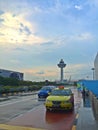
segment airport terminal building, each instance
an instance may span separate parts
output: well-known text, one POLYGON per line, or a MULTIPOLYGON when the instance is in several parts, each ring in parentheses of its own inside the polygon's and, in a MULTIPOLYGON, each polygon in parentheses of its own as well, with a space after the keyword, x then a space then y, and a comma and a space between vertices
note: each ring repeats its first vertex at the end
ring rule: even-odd
POLYGON ((97 54, 94 61, 94 72, 95 70, 94 79, 97 80, 98 80, 98 52, 97 54))
POLYGON ((15 78, 19 80, 23 80, 23 73, 9 70, 0 69, 0 76, 5 77, 11 78, 15 78))

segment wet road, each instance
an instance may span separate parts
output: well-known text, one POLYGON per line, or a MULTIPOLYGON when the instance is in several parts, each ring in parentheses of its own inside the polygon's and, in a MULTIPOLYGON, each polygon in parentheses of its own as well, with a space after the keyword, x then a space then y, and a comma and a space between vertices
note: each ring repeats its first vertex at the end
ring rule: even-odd
POLYGON ((42 104, 40 107, 36 107, 36 109, 31 111, 30 111, 22 116, 19 117, 7 123, 7 124, 11 125, 15 125, 28 127, 35 128, 40 128, 50 130, 70 130, 72 126, 74 118, 75 118, 75 113, 73 112, 59 112, 61 111, 55 112, 46 112, 45 108, 42 104))
POLYGON ((5 123, 14 118, 20 115, 25 113, 26 112, 30 110, 36 106, 42 104, 38 102, 37 99, 37 95, 33 95, 31 96, 26 96, 22 97, 18 96, 13 96, 15 97, 11 98, 12 99, 7 101, 1 102, 0 103, 0 123, 5 123))
MULTIPOLYGON (((43 101, 39 101, 35 100, 37 104, 38 105, 33 105, 35 106, 31 109, 30 109, 31 107, 30 106, 28 111, 23 113, 18 116, 17 116, 9 121, 6 122, 7 125, 12 126, 19 126, 21 127, 17 130, 22 130, 23 127, 27 127, 24 129, 28 130, 32 128, 32 130, 36 128, 37 129, 55 130, 71 130, 73 125, 74 120, 79 107, 81 103, 81 96, 77 91, 76 89, 73 89, 75 100, 75 107, 73 112, 67 111, 63 112, 63 111, 50 112, 46 112, 45 105, 44 107, 44 103, 43 101)), ((30 100, 27 101, 31 103, 31 98, 30 100)))

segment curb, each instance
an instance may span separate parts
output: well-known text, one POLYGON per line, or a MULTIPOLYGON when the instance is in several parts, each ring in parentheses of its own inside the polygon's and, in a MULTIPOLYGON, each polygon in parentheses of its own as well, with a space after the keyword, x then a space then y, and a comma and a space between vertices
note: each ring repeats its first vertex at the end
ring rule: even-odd
POLYGON ((19 94, 13 93, 15 94, 7 96, 9 95, 7 94, 3 94, 0 98, 0 102, 12 99, 9 97, 11 96, 13 99, 13 96, 23 96, 36 95, 38 93, 36 92, 32 93, 23 93, 19 94))
POLYGON ((79 117, 79 113, 77 113, 72 127, 72 130, 76 130, 77 122, 79 117))
POLYGON ((14 92, 16 93, 11 93, 5 94, 5 93, 1 95, 0 94, 1 99, 2 97, 15 96, 25 96, 38 94, 38 92, 36 91, 34 92, 30 92, 32 93, 27 92, 19 93, 21 92, 18 93, 14 92))
POLYGON ((2 98, 1 97, 0 102, 9 100, 9 98, 2 98))

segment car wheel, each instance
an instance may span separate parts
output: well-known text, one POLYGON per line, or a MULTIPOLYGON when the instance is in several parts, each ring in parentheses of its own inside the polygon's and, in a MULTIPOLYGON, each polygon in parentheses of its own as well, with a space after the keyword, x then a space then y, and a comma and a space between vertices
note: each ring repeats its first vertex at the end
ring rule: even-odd
POLYGON ((72 103, 72 106, 71 111, 75 110, 74 109, 74 103, 72 103))
POLYGON ((38 101, 40 101, 40 98, 38 96, 38 101))
POLYGON ((46 111, 50 111, 50 109, 48 108, 46 108, 46 111))

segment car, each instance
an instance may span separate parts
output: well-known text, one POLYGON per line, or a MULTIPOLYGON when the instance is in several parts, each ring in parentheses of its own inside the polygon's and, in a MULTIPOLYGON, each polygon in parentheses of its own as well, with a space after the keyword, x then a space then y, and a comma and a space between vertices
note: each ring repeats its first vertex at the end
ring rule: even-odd
POLYGON ((74 95, 71 90, 72 89, 63 86, 59 86, 59 87, 54 89, 48 97, 46 98, 45 105, 47 111, 52 110, 73 110, 74 108, 74 95))
POLYGON ((48 86, 44 86, 39 90, 38 95, 38 99, 43 99, 50 95, 51 91, 55 88, 57 87, 49 85, 48 86))

